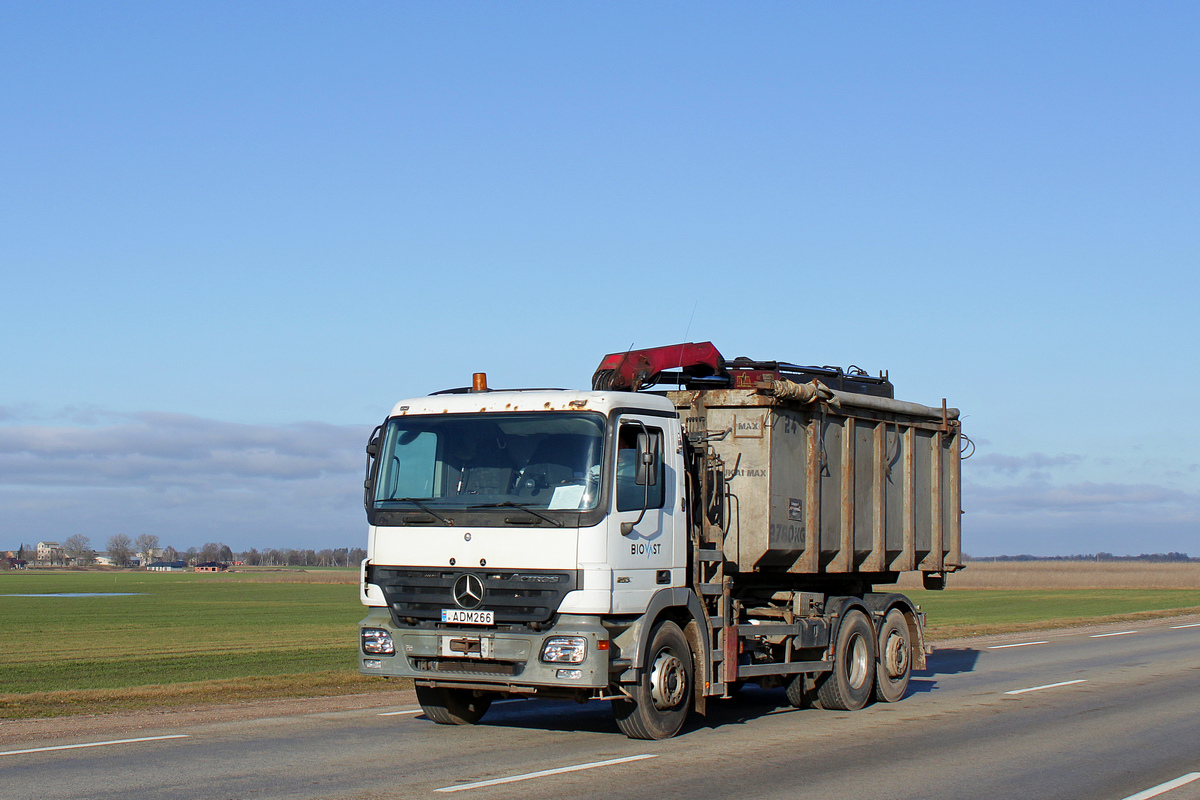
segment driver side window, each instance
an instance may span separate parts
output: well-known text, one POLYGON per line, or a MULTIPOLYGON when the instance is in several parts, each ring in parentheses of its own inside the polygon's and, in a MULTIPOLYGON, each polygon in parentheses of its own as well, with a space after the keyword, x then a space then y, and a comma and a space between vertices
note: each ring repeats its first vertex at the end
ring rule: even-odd
POLYGON ((645 503, 647 509, 662 508, 664 503, 664 486, 662 449, 663 433, 661 428, 646 426, 634 423, 622 423, 618 431, 616 469, 616 511, 640 511, 645 503), (639 460, 639 434, 648 434, 650 451, 654 457, 648 483, 644 484, 637 483, 639 460))

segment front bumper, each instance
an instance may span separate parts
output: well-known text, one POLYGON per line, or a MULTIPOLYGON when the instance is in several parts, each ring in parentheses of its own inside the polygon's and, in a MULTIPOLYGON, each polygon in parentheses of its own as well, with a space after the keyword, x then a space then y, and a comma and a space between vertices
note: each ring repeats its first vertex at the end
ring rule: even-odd
POLYGON ((601 689, 609 685, 609 650, 600 648, 599 642, 608 642, 609 634, 596 617, 580 615, 562 615, 551 630, 521 632, 501 631, 481 626, 440 627, 433 629, 395 627, 387 608, 371 608, 359 628, 384 629, 390 633, 396 649, 394 656, 359 652, 359 672, 368 675, 411 678, 419 682, 446 685, 494 686, 497 691, 536 693, 537 689, 601 689), (584 662, 574 664, 541 662, 540 656, 547 638, 577 635, 588 640, 584 662))

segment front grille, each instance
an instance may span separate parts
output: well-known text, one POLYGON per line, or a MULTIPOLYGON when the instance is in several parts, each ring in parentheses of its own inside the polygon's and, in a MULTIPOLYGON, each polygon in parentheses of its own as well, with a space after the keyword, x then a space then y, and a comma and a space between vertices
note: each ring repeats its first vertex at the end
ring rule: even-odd
POLYGON ((453 595, 454 584, 463 574, 473 574, 483 582, 484 594, 480 609, 493 611, 497 625, 512 624, 546 623, 553 617, 566 594, 576 588, 578 583, 577 573, 572 571, 521 570, 517 571, 400 569, 371 566, 367 581, 380 586, 395 619, 440 622, 442 609, 457 608, 453 595))

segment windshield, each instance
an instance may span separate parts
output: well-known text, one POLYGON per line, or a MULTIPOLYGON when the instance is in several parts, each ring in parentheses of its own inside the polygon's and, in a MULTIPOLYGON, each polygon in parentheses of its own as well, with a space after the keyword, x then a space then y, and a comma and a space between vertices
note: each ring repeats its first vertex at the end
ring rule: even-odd
POLYGON ((605 420, 599 413, 537 413, 477 414, 395 417, 388 421, 381 451, 374 499, 376 509, 415 508, 429 512, 519 506, 531 509, 573 511, 593 510, 598 503, 605 420))

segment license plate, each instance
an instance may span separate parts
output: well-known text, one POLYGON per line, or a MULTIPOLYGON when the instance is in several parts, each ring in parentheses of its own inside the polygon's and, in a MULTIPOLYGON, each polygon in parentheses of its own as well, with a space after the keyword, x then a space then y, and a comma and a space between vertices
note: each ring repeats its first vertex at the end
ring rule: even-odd
POLYGON ((441 619, 442 623, 477 625, 494 625, 494 612, 490 610, 441 609, 441 619))

